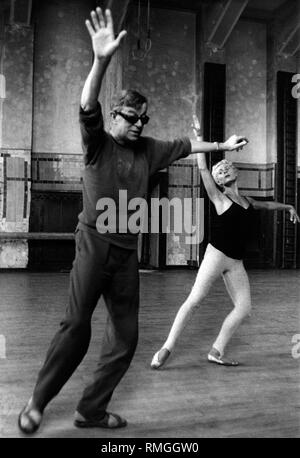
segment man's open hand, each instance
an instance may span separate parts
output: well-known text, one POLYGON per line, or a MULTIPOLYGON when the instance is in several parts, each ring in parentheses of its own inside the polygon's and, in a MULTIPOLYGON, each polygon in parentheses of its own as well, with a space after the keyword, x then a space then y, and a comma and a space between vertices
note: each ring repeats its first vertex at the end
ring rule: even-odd
POLYGON ((120 32, 117 38, 115 38, 112 16, 110 10, 105 10, 105 19, 103 15, 101 8, 97 7, 95 11, 91 11, 91 21, 86 19, 85 23, 92 40, 93 51, 96 58, 100 58, 109 57, 113 55, 116 50, 119 46, 122 39, 123 39, 127 32, 124 30, 120 32))

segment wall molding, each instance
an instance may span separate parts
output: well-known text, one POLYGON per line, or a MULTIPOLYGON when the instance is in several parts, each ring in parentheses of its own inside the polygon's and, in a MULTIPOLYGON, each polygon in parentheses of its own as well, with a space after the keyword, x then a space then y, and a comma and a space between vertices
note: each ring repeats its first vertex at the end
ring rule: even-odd
POLYGON ((238 181, 240 193, 247 195, 255 197, 274 197, 275 193, 275 184, 276 164, 272 162, 272 163, 263 164, 259 163, 247 163, 233 162, 239 171, 239 177, 238 181))
POLYGON ((32 154, 32 191, 81 191, 83 160, 82 154, 60 154, 48 152, 36 152, 32 154))

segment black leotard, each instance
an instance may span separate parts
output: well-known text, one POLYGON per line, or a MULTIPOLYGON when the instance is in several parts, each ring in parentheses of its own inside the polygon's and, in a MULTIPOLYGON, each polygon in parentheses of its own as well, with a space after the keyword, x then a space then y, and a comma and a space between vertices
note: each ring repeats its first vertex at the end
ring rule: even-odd
POLYGON ((209 243, 222 252, 227 256, 234 259, 243 259, 245 255, 245 250, 247 241, 250 237, 252 230, 254 209, 250 202, 247 210, 240 205, 232 201, 231 206, 223 213, 215 217, 216 223, 212 228, 209 243))

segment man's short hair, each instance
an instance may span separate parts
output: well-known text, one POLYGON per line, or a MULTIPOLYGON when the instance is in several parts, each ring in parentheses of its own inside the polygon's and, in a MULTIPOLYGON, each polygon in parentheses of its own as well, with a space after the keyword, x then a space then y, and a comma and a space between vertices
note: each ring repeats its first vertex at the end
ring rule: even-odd
POLYGON ((139 110, 144 103, 148 104, 147 98, 141 94, 138 91, 130 89, 127 90, 123 90, 119 99, 114 102, 112 107, 112 111, 116 110, 124 106, 131 107, 132 107, 139 110))

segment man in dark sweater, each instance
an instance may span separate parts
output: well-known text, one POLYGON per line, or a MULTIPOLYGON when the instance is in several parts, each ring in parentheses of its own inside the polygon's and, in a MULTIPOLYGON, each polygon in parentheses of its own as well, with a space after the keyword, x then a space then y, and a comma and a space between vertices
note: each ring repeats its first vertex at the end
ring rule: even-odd
POLYGON ((139 280, 137 254, 137 232, 129 230, 127 223, 131 214, 129 210, 124 224, 124 215, 118 217, 120 192, 126 191, 127 200, 138 198, 143 199, 146 195, 149 176, 179 159, 187 156, 192 152, 207 152, 220 149, 229 150, 241 148, 246 142, 244 137, 233 136, 222 144, 194 141, 184 138, 172 141, 161 141, 141 136, 144 125, 148 122, 146 98, 135 91, 125 91, 112 111, 111 128, 109 134, 104 130, 103 119, 98 99, 103 77, 111 57, 127 32, 123 31, 115 39, 111 14, 108 9, 104 16, 98 7, 91 15, 91 21, 85 21, 92 40, 94 55, 94 63, 83 88, 80 111, 80 123, 84 156, 83 191, 83 208, 76 231, 76 255, 70 277, 69 302, 64 319, 50 346, 31 398, 20 414, 18 424, 22 432, 29 434, 37 430, 41 422, 44 409, 51 400, 60 390, 80 363, 87 351, 91 335, 91 317, 99 299, 103 295, 107 307, 108 317, 99 361, 92 384, 86 388, 76 410, 74 424, 78 427, 92 427, 115 428, 126 426, 127 422, 117 414, 109 413, 106 409, 114 390, 128 369, 136 348, 138 335, 139 280), (115 204, 115 221, 108 231, 101 216, 104 212, 103 199, 111 199, 115 204))

